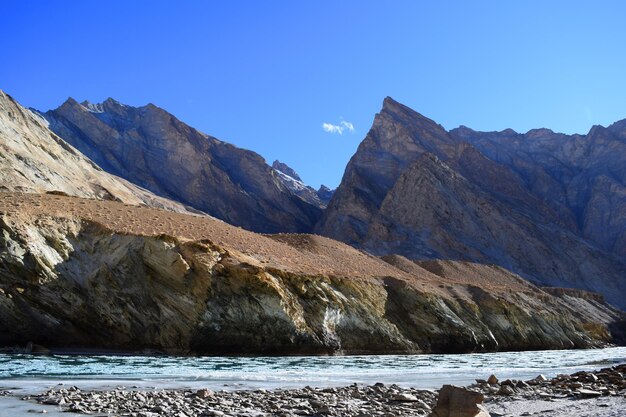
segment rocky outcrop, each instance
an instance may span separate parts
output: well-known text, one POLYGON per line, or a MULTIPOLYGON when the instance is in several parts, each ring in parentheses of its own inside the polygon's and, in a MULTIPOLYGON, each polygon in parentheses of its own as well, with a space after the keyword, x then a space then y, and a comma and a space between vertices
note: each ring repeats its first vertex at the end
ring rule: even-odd
POLYGON ((122 177, 161 196, 183 203, 235 225, 259 232, 301 232, 310 230, 321 214, 320 208, 302 199, 287 188, 276 172, 256 153, 241 149, 193 129, 162 109, 151 104, 137 108, 121 104, 110 98, 98 105, 86 102, 81 104, 70 98, 58 108, 42 115, 49 121, 52 130, 108 172, 122 177))
POLYGON ((499 265, 545 286, 574 287, 602 293, 610 303, 625 308, 626 260, 619 246, 625 229, 624 216, 624 144, 617 133, 621 125, 607 129, 595 128, 586 136, 568 136, 537 129, 521 136, 510 130, 486 133, 473 131, 464 127, 448 132, 441 126, 387 97, 371 128, 348 165, 340 186, 316 228, 318 233, 340 240, 378 255, 400 254, 414 260, 437 259, 454 259, 499 265))
POLYGON ((598 346, 613 340, 610 327, 624 318, 621 313, 596 300, 560 298, 547 293, 501 268, 449 261, 420 265, 398 256, 382 260, 326 238, 308 235, 258 235, 205 216, 188 215, 106 201, 85 200, 62 196, 0 193, 0 345, 25 345, 28 341, 53 349, 67 346, 130 350, 149 349, 183 353, 328 353, 457 352, 598 346))
POLYGON ((107 173, 48 129, 46 121, 41 116, 24 108, 11 97, 0 90, 0 191, 15 191, 39 193, 46 192, 58 192, 81 197, 116 200, 131 204, 155 206, 177 211, 187 211, 182 205, 157 196, 125 180, 107 173))

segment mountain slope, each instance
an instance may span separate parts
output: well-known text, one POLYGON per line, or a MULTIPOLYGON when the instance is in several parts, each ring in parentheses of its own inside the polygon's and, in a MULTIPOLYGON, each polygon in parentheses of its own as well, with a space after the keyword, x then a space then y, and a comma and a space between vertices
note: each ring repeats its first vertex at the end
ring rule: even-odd
POLYGON ((626 124, 623 120, 607 128, 595 125, 587 135, 566 135, 552 132, 548 129, 534 129, 525 134, 494 132, 476 132, 466 128, 451 130, 450 135, 471 143, 488 157, 508 167, 519 176, 538 198, 547 202, 564 219, 575 224, 575 229, 585 237, 607 251, 626 258, 626 142, 623 138, 626 134, 626 124))
POLYGON ((413 259, 456 259, 500 265, 544 285, 575 287, 602 292, 615 305, 626 307, 626 262, 620 246, 626 229, 623 180, 626 152, 621 151, 624 144, 614 133, 607 137, 607 129, 594 128, 587 137, 558 135, 543 131, 532 131, 523 136, 511 131, 481 133, 464 127, 448 132, 434 122, 387 98, 370 131, 349 163, 341 183, 326 212, 316 228, 317 232, 381 255, 398 253, 413 259))
POLYGON ((298 232, 310 230, 321 213, 320 208, 306 202, 287 189, 272 168, 256 153, 238 148, 193 129, 165 111, 151 104, 137 108, 121 104, 111 99, 99 104, 79 103, 69 98, 62 106, 43 115, 49 120, 51 129, 107 171, 120 176, 157 194, 186 204, 235 225, 259 232, 298 232))
POLYGON ((23 107, 7 94, 0 90, 0 191, 17 191, 38 193, 55 191, 81 197, 118 200, 131 204, 140 204, 166 208, 177 211, 187 211, 182 205, 159 197, 133 184, 105 172, 91 161, 48 129, 45 119, 23 107))

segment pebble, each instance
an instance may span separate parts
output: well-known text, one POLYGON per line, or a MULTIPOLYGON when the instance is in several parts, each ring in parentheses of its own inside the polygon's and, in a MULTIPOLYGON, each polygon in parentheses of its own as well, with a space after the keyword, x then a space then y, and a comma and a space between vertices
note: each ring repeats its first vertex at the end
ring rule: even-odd
POLYGON ((477 383, 468 387, 484 393, 487 402, 500 400, 505 401, 512 399, 524 399, 529 400, 544 399, 542 400, 569 398, 575 399, 592 398, 603 396, 626 395, 626 364, 605 368, 595 372, 581 371, 569 375, 560 374, 550 380, 543 375, 527 381, 515 380, 505 380, 501 382, 492 383, 499 380, 493 374, 487 380, 477 379, 477 383))
MULTIPOLYGON (((65 388, 61 386, 34 397, 39 403, 57 405, 63 410, 89 414, 123 415, 133 417, 293 417, 300 416, 391 417, 428 416, 438 399, 435 392, 378 383, 372 386, 353 384, 347 387, 322 389, 310 387, 299 389, 242 391, 182 390, 161 390, 129 391, 122 387, 108 391, 84 391, 76 387, 65 388)), ((621 365, 592 372, 577 372, 571 375, 562 375, 549 379, 542 375, 528 381, 514 380, 499 381, 494 374, 487 379, 477 379, 477 383, 467 388, 483 393, 486 402, 518 400, 551 400, 561 398, 579 399, 606 396, 626 396, 626 365, 621 365)))
POLYGON ((225 391, 215 392, 207 389, 195 390, 171 390, 127 391, 123 389, 108 391, 82 391, 78 389, 52 389, 34 398, 41 403, 59 405, 65 410, 87 414, 116 414, 133 417, 157 417, 161 416, 186 417, 249 417, 344 416, 348 417, 363 416, 389 417, 410 416, 427 416, 436 400, 436 392, 406 388, 393 385, 378 384, 371 386, 354 384, 348 387, 319 389, 310 387, 286 390, 225 391))

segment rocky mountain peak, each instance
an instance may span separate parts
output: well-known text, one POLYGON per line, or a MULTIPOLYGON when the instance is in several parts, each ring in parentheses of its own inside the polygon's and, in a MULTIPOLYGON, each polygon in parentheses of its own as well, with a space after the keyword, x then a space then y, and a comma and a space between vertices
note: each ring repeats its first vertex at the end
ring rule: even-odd
POLYGON ((409 123, 420 126, 423 129, 429 129, 446 132, 444 128, 431 119, 421 114, 407 106, 396 101, 390 97, 386 97, 383 101, 383 105, 381 110, 377 117, 389 117, 398 122, 405 123, 409 123))
POLYGON ((608 129, 600 125, 593 125, 590 129, 587 136, 592 138, 598 135, 600 135, 607 131, 608 129))
POLYGON ((75 109, 75 110, 79 109, 84 106, 72 97, 68 97, 58 108, 59 109, 75 109))
POLYGON ((607 129, 613 133, 613 134, 622 139, 626 139, 626 119, 625 119, 618 121, 610 125, 607 129))
POLYGON ((275 159, 272 166, 280 181, 291 193, 306 202, 323 210, 327 205, 332 193, 328 196, 324 193, 320 194, 313 188, 305 184, 299 176, 297 172, 287 165, 275 159))
POLYGON ((607 129, 596 125, 588 135, 565 135, 543 128, 520 134, 511 129, 499 131, 481 132, 462 126, 449 132, 433 121, 390 98, 386 98, 372 128, 349 163, 341 183, 317 227, 317 232, 378 254, 401 254, 413 259, 444 258, 465 259, 496 264, 548 285, 568 286, 599 291, 617 305, 624 305, 622 297, 614 295, 624 291, 626 240, 626 147, 626 120, 607 129), (584 265, 572 264, 571 259, 584 259, 584 265))
POLYGON ((532 129, 528 131, 525 135, 526 137, 530 139, 541 138, 548 136, 554 135, 556 133, 552 130, 547 128, 539 128, 535 129, 532 129))
MULTIPOLYGON (((69 195, 98 199, 122 201, 129 204, 138 204, 167 208, 171 210, 186 211, 182 205, 159 197, 133 184, 105 172, 91 160, 86 157, 50 130, 45 119, 39 114, 27 110, 9 96, 0 91, 0 191, 15 191, 33 193, 58 192, 69 195)), ((85 108, 70 97, 61 107, 67 110, 86 112, 85 108)))
POLYGON ((326 205, 330 202, 331 199, 335 192, 335 189, 331 189, 323 184, 322 184, 318 190, 317 191, 317 195, 322 202, 326 205))
POLYGON ((302 180, 295 170, 290 167, 286 164, 278 160, 275 160, 272 165, 272 168, 281 172, 293 178, 298 181, 302 181, 302 180))
POLYGON ((475 130, 468 127, 464 125, 460 125, 460 126, 453 130, 458 132, 461 135, 472 134, 476 132, 475 130))

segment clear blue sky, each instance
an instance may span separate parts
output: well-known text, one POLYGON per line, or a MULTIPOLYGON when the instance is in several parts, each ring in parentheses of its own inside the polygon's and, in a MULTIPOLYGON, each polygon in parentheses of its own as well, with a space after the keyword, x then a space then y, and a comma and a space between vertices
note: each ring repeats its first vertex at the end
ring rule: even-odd
POLYGON ((98 102, 110 96, 130 105, 157 104, 192 126, 228 142, 257 151, 270 162, 277 158, 293 166, 309 184, 336 186, 351 155, 365 135, 387 94, 451 129, 462 124, 481 130, 500 130, 509 127, 522 132, 538 126, 569 133, 586 133, 593 124, 609 124, 626 116, 626 2, 616 1, 306 1, 168 1, 48 1, 4 0, 0 2, 0 87, 25 105, 45 110, 59 106, 67 97, 98 102), (325 132, 323 122, 341 126, 340 121, 353 123, 354 133, 344 126, 343 134, 325 132))

